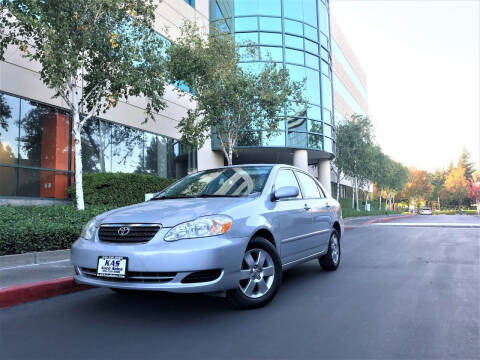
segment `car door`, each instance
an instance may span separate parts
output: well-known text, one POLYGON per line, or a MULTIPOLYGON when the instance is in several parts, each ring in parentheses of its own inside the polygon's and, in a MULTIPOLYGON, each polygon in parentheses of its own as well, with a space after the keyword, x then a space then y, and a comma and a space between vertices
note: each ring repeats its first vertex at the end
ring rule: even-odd
POLYGON ((305 256, 320 252, 325 250, 329 240, 329 232, 331 227, 330 208, 325 194, 315 180, 308 174, 303 172, 297 171, 297 176, 299 180, 306 203, 310 209, 312 224, 310 235, 306 240, 305 256))
POLYGON ((272 223, 276 229, 275 234, 281 245, 280 253, 284 264, 297 259, 305 246, 300 244, 305 241, 305 238, 311 230, 312 224, 311 215, 309 209, 306 209, 305 202, 301 194, 301 190, 293 170, 285 168, 286 169, 280 169, 275 180, 272 192, 276 189, 286 186, 296 186, 299 190, 299 195, 295 198, 281 199, 273 202, 272 210, 269 214, 272 223))

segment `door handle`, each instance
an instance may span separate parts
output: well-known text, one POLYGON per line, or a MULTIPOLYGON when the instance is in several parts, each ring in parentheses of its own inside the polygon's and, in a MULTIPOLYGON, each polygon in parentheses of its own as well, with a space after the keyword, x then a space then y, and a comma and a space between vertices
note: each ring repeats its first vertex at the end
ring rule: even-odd
POLYGON ((305 210, 308 211, 312 208, 307 205, 309 204, 305 204, 304 207, 305 210))
POLYGON ((328 209, 330 206, 330 205, 327 201, 326 206, 328 209))

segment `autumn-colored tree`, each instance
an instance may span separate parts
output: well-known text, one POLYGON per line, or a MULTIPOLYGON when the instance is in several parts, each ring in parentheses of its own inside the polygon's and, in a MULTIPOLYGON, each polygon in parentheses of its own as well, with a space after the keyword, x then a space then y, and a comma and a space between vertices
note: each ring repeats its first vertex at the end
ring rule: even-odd
POLYGON ((472 179, 468 180, 467 190, 468 194, 467 195, 477 207, 477 214, 480 214, 480 170, 476 170, 472 175, 472 179))
POLYGON ((426 171, 424 170, 418 170, 411 167, 410 172, 409 179, 405 186, 403 193, 404 193, 404 197, 408 199, 411 203, 415 205, 419 200, 426 200, 430 199, 433 189, 432 183, 431 182, 426 171))
POLYGON ((448 197, 452 200, 456 202, 459 208, 460 208, 463 201, 467 195, 467 181, 465 177, 465 169, 460 161, 457 167, 451 169, 448 173, 445 180, 444 188, 448 197))

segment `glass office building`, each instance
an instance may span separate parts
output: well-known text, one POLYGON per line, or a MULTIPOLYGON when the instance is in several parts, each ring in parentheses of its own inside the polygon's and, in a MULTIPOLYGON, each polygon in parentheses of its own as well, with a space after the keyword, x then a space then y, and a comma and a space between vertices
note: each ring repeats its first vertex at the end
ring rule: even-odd
MULTIPOLYGON (((240 44, 250 42, 258 45, 258 53, 253 57, 249 54, 242 57, 242 67, 250 71, 259 71, 265 61, 271 60, 288 69, 291 79, 295 81, 305 81, 304 93, 309 107, 302 107, 279 115, 279 131, 270 137, 260 129, 248 129, 239 138, 238 149, 265 147, 303 149, 323 152, 322 158, 333 158, 335 151, 334 117, 333 112, 330 25, 328 0, 210 0, 210 18, 211 24, 234 34, 236 41, 240 44)), ((218 145, 213 141, 213 148, 218 150, 218 145)))

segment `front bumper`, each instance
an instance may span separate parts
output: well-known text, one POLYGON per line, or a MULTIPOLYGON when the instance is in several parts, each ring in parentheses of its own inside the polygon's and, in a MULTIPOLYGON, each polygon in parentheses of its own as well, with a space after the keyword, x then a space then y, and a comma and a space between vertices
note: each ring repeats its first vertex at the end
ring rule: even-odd
POLYGON ((97 237, 94 242, 80 238, 73 244, 71 254, 71 261, 75 268, 75 280, 79 283, 103 287, 139 290, 151 290, 188 293, 221 291, 235 288, 238 284, 243 256, 249 239, 245 238, 230 238, 224 235, 203 238, 182 240, 171 242, 163 241, 164 231, 169 229, 163 229, 148 243, 129 244, 100 242, 97 237), (122 256, 128 258, 126 279, 113 279, 97 277, 95 273, 99 256, 122 256), (218 275, 203 282, 201 277, 196 279, 201 281, 185 283, 185 278, 191 274, 208 270, 216 270, 218 275))

